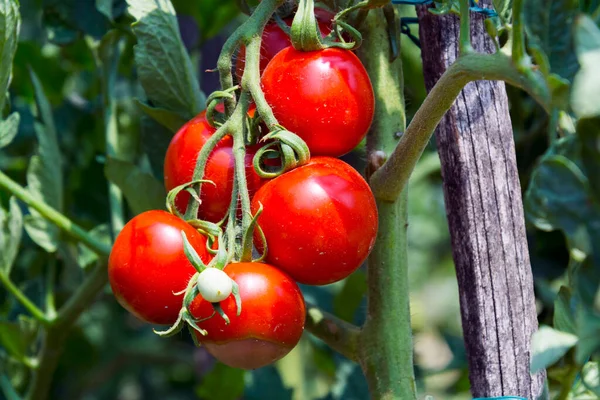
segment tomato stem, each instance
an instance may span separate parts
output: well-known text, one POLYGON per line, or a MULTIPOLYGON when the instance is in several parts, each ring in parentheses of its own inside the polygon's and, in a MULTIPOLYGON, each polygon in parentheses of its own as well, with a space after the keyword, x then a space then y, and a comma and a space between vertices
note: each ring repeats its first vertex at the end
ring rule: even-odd
MULTIPOLYGON (((234 142, 233 146, 233 150, 235 162, 235 179, 237 183, 239 198, 241 204, 242 214, 241 220, 242 246, 240 257, 241 262, 251 261, 252 253, 252 241, 245 241, 245 234, 250 227, 251 223, 250 196, 248 190, 248 184, 246 174, 246 164, 245 160, 246 154, 244 128, 244 119, 247 113, 250 98, 249 93, 244 91, 241 95, 238 108, 232 117, 236 117, 235 124, 236 129, 233 133, 234 142)), ((237 207, 238 198, 232 199, 232 207, 237 207)))
POLYGON ((459 49, 460 55, 468 54, 474 51, 472 47, 470 33, 471 33, 470 24, 470 0, 460 0, 460 20, 459 43, 459 49))
MULTIPOLYGON (((219 56, 217 63, 217 70, 219 71, 221 87, 223 91, 233 87, 232 59, 240 44, 244 43, 247 44, 254 40, 258 40, 258 50, 253 55, 247 54, 246 63, 251 58, 256 57, 258 62, 260 47, 260 37, 264 27, 283 0, 263 0, 259 4, 250 17, 238 28, 233 33, 226 41, 219 56)), ((235 97, 225 100, 226 114, 229 115, 232 113, 236 104, 235 97)), ((255 82, 259 85, 260 75, 257 68, 257 73, 255 77, 255 82)))
MULTIPOLYGON (((368 301, 367 318, 359 339, 359 361, 367 379, 372 399, 416 399, 416 387, 413 366, 413 351, 409 299, 407 229, 407 192, 405 188, 399 197, 392 202, 376 198, 379 217, 378 233, 374 248, 368 259, 368 301)), ((404 131, 406 123, 402 62, 400 57, 394 58, 389 33, 395 32, 396 43, 400 43, 399 30, 390 30, 386 25, 382 9, 372 9, 364 22, 365 40, 358 53, 370 76, 375 92, 375 116, 367 140, 368 160, 385 159, 396 147, 398 139, 396 133, 404 131)), ((372 172, 377 165, 368 167, 372 172)))
MULTIPOLYGON (((202 180, 208 159, 210 155, 221 139, 227 135, 229 130, 229 121, 227 121, 222 125, 217 130, 206 142, 199 153, 192 178, 192 181, 198 181, 197 190, 199 197, 201 193, 202 180)), ((199 204, 193 196, 190 197, 185 214, 185 220, 197 219, 198 214, 199 204)))
POLYGON ((0 187, 5 189, 10 193, 23 202, 40 213, 45 218, 57 226, 73 238, 83 243, 101 257, 106 257, 110 254, 111 246, 100 241, 52 207, 35 197, 28 191, 1 171, 0 172, 0 187))
POLYGON ((521 72, 510 57, 502 52, 492 54, 470 53, 460 57, 456 62, 447 69, 429 93, 411 121, 394 151, 385 164, 371 176, 370 183, 375 197, 382 200, 393 202, 400 195, 424 149, 429 141, 435 129, 445 114, 450 108, 466 84, 476 80, 501 80, 520 88, 526 91, 548 111, 550 106, 550 92, 545 80, 541 73, 529 70, 521 72))
POLYGON ((48 319, 43 311, 39 308, 17 287, 10 279, 6 273, 0 271, 0 281, 5 288, 11 293, 32 316, 44 325, 48 324, 48 319))
POLYGON ((358 361, 358 341, 360 332, 359 328, 328 313, 311 304, 307 304, 305 328, 315 336, 322 340, 333 349, 353 361, 358 361))

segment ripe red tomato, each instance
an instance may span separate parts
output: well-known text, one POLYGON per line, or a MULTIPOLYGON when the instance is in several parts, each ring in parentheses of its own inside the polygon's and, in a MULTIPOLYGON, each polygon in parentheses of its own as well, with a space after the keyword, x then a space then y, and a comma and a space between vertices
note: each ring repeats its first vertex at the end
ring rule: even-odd
MULTIPOLYGON (((199 218, 213 222, 217 222, 225 217, 231 201, 231 194, 233 187, 234 169, 233 140, 231 136, 225 136, 217 145, 209 157, 203 179, 214 181, 216 186, 206 183, 202 185, 201 194, 201 202, 198 214, 199 218)), ((172 139, 166 152, 164 168, 164 178, 165 186, 168 191, 176 187, 192 180, 198 154, 206 142, 216 130, 208 124, 204 111, 183 126, 172 139)), ((263 181, 255 172, 252 163, 253 158, 257 150, 257 147, 247 147, 245 160, 246 174, 249 191, 251 196, 261 185, 263 181)), ((189 192, 183 191, 178 194, 175 203, 177 208, 181 213, 185 212, 190 196, 189 192)))
POLYGON ((174 293, 185 289, 190 279, 196 271, 184 254, 181 231, 184 231, 190 243, 198 253, 201 259, 206 263, 210 260, 211 256, 206 249, 206 238, 184 221, 167 212, 156 210, 142 213, 130 220, 117 237, 110 254, 108 268, 109 280, 114 294, 119 303, 130 312, 144 321, 155 324, 172 324, 177 320, 178 314, 182 306, 183 296, 175 296, 174 293))
POLYGON ((371 124, 374 114, 374 94, 368 74, 360 61, 353 52, 336 48, 310 52, 302 52, 289 47, 277 54, 266 67, 261 79, 265 96, 280 124, 304 139, 313 155, 341 156, 356 147, 365 136, 371 124))
MULTIPOLYGON (((208 332, 207 337, 195 332, 197 338, 207 350, 221 362, 235 368, 254 369, 262 367, 278 360, 291 351, 298 342, 303 332, 305 320, 305 305, 303 296, 298 286, 288 275, 271 265, 260 263, 234 263, 226 266, 224 270, 239 286, 242 303, 241 315, 236 316, 237 310, 233 294, 219 304, 231 320, 229 325, 218 315, 197 324, 208 332)), ((198 295, 189 308, 195 318, 205 318, 213 314, 213 306, 198 295)))
MULTIPOLYGON (((285 48, 291 45, 291 39, 273 20, 265 26, 262 37, 260 56, 260 73, 262 74, 270 60, 278 53, 285 48)), ((334 15, 328 11, 321 9, 315 9, 316 17, 321 34, 323 37, 327 35, 331 32, 331 21, 334 15)), ((245 64, 245 47, 241 45, 236 61, 236 77, 241 80, 245 64)), ((287 26, 292 26, 293 17, 283 19, 287 26)))
MULTIPOLYGON (((266 262, 276 265, 300 283, 315 285, 329 284, 345 278, 358 268, 368 256, 375 242, 378 225, 378 215, 375 201, 369 186, 356 170, 341 160, 329 157, 315 157, 307 164, 284 174, 265 184, 255 195, 252 201, 252 211, 256 212, 260 202, 264 209, 257 222, 264 232, 268 247, 266 262)), ((260 243, 256 233, 254 243, 260 243)))

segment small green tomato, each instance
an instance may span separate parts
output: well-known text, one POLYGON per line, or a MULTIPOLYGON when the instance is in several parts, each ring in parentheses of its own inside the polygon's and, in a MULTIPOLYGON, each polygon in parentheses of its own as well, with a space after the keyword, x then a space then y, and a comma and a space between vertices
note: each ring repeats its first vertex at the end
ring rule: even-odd
POLYGON ((198 275, 197 286, 200 294, 204 299, 212 303, 220 302, 226 299, 232 292, 233 286, 233 282, 227 274, 218 268, 207 268, 198 275))

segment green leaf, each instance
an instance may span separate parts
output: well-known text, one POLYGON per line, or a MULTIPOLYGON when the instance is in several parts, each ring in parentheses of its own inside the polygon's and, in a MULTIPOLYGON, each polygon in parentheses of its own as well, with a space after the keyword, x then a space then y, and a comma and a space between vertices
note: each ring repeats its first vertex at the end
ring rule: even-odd
POLYGON ((0 148, 5 147, 10 144, 18 132, 19 125, 20 121, 20 116, 18 112, 14 112, 5 120, 0 122, 0 148))
POLYGON ((95 5, 97 10, 111 21, 113 21, 113 0, 95 0, 95 5))
POLYGON ((513 0, 493 0, 492 2, 495 10, 500 18, 505 22, 510 22, 512 13, 512 6, 513 0))
POLYGON ((13 61, 17 47, 20 28, 20 22, 19 3, 15 0, 0 0, 0 110, 4 109, 7 91, 11 80, 12 66, 13 61))
POLYGON ((27 336, 22 335, 20 324, 7 321, 0 321, 0 343, 5 350, 13 357, 18 360, 22 360, 25 356, 29 345, 27 341, 27 336))
POLYGON ((142 110, 150 117, 175 134, 187 121, 183 118, 177 113, 164 109, 156 108, 146 104, 141 101, 136 101, 142 110))
POLYGON ((596 361, 597 362, 590 362, 586 363, 582 369, 581 378, 582 376, 582 381, 586 388, 592 392, 600 398, 600 363, 596 361))
MULTIPOLYGON (((140 81, 150 102, 156 107, 178 113, 188 121, 203 109, 206 98, 200 90, 196 72, 181 39, 175 12, 170 0, 127 0, 129 13, 137 20, 132 24, 133 30, 137 38, 137 44, 134 49, 136 64, 140 81)), ((203 2, 193 2, 198 6, 203 2)))
POLYGON ((589 357, 600 349, 600 316, 587 308, 581 307, 577 313, 577 333, 579 337, 576 347, 575 357, 578 364, 583 365, 589 358, 589 357))
MULTIPOLYGON (((34 128, 38 141, 38 149, 36 155, 32 157, 27 172, 27 188, 31 195, 59 211, 63 209, 63 189, 62 160, 57 138, 57 134, 51 107, 45 94, 41 83, 34 71, 30 68, 30 76, 33 84, 39 120, 34 122, 34 128)), ((34 209, 29 207, 30 214, 25 219, 25 229, 34 242, 49 252, 56 251, 60 232, 58 228, 46 220, 34 209)))
POLYGON ((562 286, 554 303, 554 308, 553 325, 557 330, 573 334, 576 333, 575 321, 573 315, 575 310, 572 306, 572 302, 571 291, 568 287, 562 286))
POLYGON ((135 165, 131 163, 111 158, 108 158, 105 167, 105 174, 108 180, 117 185, 122 191, 128 203, 132 210, 136 215, 148 210, 165 209, 165 203, 166 193, 163 185, 159 182, 151 175, 142 171, 135 165))
MULTIPOLYGON (((80 267, 85 268, 91 264, 99 259, 98 255, 93 251, 86 246, 81 243, 78 243, 78 250, 77 261, 80 267)), ((106 244, 110 245, 112 243, 111 234, 111 230, 109 224, 102 224, 95 227, 91 230, 88 233, 99 241, 106 244)))
MULTIPOLYGON (((63 201, 63 182, 61 166, 62 162, 53 124, 45 125, 35 122, 34 127, 39 141, 38 154, 32 157, 27 172, 27 189, 33 196, 61 212, 63 201)), ((25 229, 33 241, 49 252, 56 251, 60 232, 58 228, 43 217, 34 209, 29 207, 30 215, 25 217, 25 229)))
POLYGON ((575 18, 579 11, 579 5, 578 0, 532 0, 524 2, 524 18, 530 46, 542 51, 548 58, 550 65, 550 71, 559 75, 571 81, 578 69, 577 59, 574 49, 574 41, 572 27, 575 18))
POLYGON ((593 20, 583 14, 576 19, 575 30, 575 38, 577 58, 581 68, 575 77, 571 93, 571 107, 576 115, 581 118, 586 117, 600 116, 600 77, 597 73, 597 69, 600 62, 600 31, 593 20))
POLYGON ((229 367, 221 363, 217 363, 211 371, 203 377, 201 384, 195 389, 196 395, 200 398, 214 398, 217 393, 219 400, 236 400, 241 397, 244 391, 244 379, 245 371, 243 370, 229 367))
POLYGON ((541 326, 539 330, 532 335, 532 356, 530 369, 532 373, 544 369, 553 364, 561 358, 577 343, 578 339, 576 335, 555 330, 547 326, 541 326))
POLYGON ((333 301, 333 308, 335 315, 349 322, 353 322, 356 311, 361 304, 364 296, 367 291, 367 287, 366 274, 362 271, 357 271, 349 276, 345 281, 344 285, 340 291, 335 297, 333 301))
POLYGON ((91 0, 84 1, 78 0, 43 0, 43 26, 47 31, 48 39, 52 42, 58 45, 65 45, 74 41, 82 34, 91 36, 98 40, 103 36, 109 27, 109 23, 105 15, 103 15, 97 7, 96 2, 91 0))
POLYGON ((581 143, 581 155, 586 174, 597 201, 600 200, 600 115, 594 118, 585 118, 578 121, 577 128, 577 134, 581 143))
POLYGON ((599 219, 599 207, 591 194, 587 179, 576 164, 562 155, 550 155, 544 157, 534 171, 525 198, 525 208, 528 219, 532 221, 535 226, 544 231, 561 230, 566 234, 571 250, 590 254, 592 245, 588 230, 587 225, 599 219))
POLYGON ((23 224, 23 220, 21 210, 15 198, 11 197, 9 204, 9 208, 8 212, 1 208, 0 209, 0 272, 9 275, 12 266, 17 255, 22 236, 23 224))

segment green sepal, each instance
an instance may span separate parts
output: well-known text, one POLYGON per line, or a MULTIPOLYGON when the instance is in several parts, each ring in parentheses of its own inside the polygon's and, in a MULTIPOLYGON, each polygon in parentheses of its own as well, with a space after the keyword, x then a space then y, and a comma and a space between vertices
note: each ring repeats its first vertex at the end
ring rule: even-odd
POLYGON ((184 316, 187 312, 186 308, 182 308, 179 313, 178 317, 175 323, 169 328, 167 330, 161 331, 154 329, 153 330, 154 333, 161 337, 170 337, 180 332, 185 325, 184 316))
POLYGON ((199 273, 206 269, 207 267, 202 261, 198 254, 191 244, 190 244, 184 231, 181 231, 182 238, 183 240, 184 252, 187 258, 194 267, 199 273))
POLYGON ((236 306, 236 316, 240 316, 242 309, 242 302, 239 289, 239 284, 238 286, 237 282, 233 281, 232 295, 233 295, 235 300, 236 306))
POLYGON ((221 306, 220 303, 212 303, 214 310, 222 317, 226 324, 227 325, 231 324, 230 323, 230 319, 229 318, 224 311, 221 306))
POLYGON ((178 186, 169 191, 166 198, 166 207, 169 212, 175 215, 180 218, 184 218, 183 214, 178 211, 175 205, 175 200, 177 196, 181 191, 186 190, 198 203, 202 203, 196 191, 192 187, 201 183, 208 183, 214 185, 216 188, 216 184, 212 181, 199 179, 201 180, 194 180, 178 186))
POLYGON ((314 0, 299 0, 298 8, 293 20, 291 28, 291 39, 293 47, 298 50, 305 51, 314 51, 326 48, 323 44, 314 11, 314 0))

